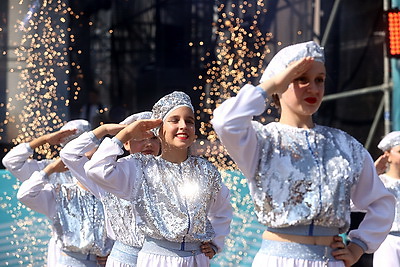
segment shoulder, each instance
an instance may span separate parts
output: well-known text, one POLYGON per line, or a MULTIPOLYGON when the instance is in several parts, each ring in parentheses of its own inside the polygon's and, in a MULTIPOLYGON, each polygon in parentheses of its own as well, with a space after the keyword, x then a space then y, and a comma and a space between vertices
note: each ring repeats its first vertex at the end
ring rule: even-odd
POLYGON ((191 159, 195 164, 196 165, 205 170, 211 171, 214 172, 218 172, 218 171, 217 167, 210 162, 210 161, 205 158, 201 156, 191 156, 191 159))
POLYGON ((326 126, 318 126, 320 130, 319 130, 324 136, 327 140, 328 141, 333 141, 336 145, 341 150, 344 152, 348 151, 348 154, 352 154, 354 156, 353 157, 357 155, 361 158, 365 156, 365 154, 367 151, 364 147, 357 139, 346 132, 340 129, 335 128, 326 126))

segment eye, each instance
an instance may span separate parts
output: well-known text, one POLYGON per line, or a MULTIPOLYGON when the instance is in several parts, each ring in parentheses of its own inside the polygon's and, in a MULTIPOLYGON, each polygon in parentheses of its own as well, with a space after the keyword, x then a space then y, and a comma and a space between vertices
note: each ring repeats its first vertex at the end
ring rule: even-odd
POLYGON ((171 118, 167 120, 168 122, 173 123, 177 123, 180 121, 176 118, 171 118))
POLYGON ((324 83, 325 82, 325 78, 323 77, 319 77, 315 79, 316 83, 324 83))
POLYGON ((189 119, 185 120, 185 123, 190 124, 194 124, 194 122, 195 124, 194 119, 189 119))
POLYGON ((300 84, 305 84, 309 83, 309 81, 307 77, 302 76, 297 78, 294 80, 300 84))

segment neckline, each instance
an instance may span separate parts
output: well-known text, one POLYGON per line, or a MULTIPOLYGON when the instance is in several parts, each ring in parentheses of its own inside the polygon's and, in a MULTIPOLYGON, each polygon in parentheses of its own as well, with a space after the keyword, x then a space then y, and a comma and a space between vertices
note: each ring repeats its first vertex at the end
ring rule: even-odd
POLYGON ((320 127, 321 126, 315 123, 314 122, 314 127, 310 128, 304 128, 293 126, 279 122, 275 122, 276 126, 280 128, 285 128, 290 130, 299 131, 315 131, 319 129, 320 127))

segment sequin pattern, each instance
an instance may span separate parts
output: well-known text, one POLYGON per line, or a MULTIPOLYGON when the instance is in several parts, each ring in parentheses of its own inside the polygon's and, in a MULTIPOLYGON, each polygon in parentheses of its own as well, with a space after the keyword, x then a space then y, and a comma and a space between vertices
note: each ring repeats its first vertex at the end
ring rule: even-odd
POLYGON ((387 175, 383 174, 384 175, 380 175, 380 178, 383 183, 388 190, 395 196, 396 200, 395 218, 391 228, 391 231, 400 231, 400 180, 391 177, 387 175))
POLYGON ((199 157, 190 156, 187 160, 179 164, 172 163, 164 160, 160 157, 146 156, 136 154, 131 156, 138 159, 138 164, 142 164, 143 175, 139 180, 135 190, 136 199, 135 200, 136 209, 143 221, 139 226, 147 236, 157 239, 166 239, 173 242, 184 242, 211 241, 215 234, 210 222, 207 217, 207 213, 211 202, 221 187, 221 178, 217 169, 209 162, 199 157))
POLYGON ((348 229, 350 220, 350 189, 356 183, 361 172, 365 153, 361 144, 353 138, 340 130, 317 125, 312 129, 301 129, 277 123, 271 123, 265 126, 259 125, 256 129, 260 154, 260 160, 256 175, 256 189, 254 193, 255 210, 260 222, 271 227, 284 227, 302 224, 306 225, 314 222, 315 225, 338 228, 342 233, 348 229))
POLYGON ((131 201, 126 200, 119 198, 114 195, 110 193, 106 193, 102 200, 104 204, 104 208, 115 236, 115 239, 127 245, 137 247, 141 247, 144 241, 144 235, 137 230, 136 221, 136 217, 134 209, 131 201))
POLYGON ((102 203, 88 192, 82 189, 76 184, 64 184, 57 187, 57 209, 53 224, 57 233, 58 238, 57 242, 61 243, 63 249, 68 251, 86 254, 94 254, 100 256, 104 256, 108 255, 112 247, 113 241, 107 238, 104 222, 104 213, 102 203))

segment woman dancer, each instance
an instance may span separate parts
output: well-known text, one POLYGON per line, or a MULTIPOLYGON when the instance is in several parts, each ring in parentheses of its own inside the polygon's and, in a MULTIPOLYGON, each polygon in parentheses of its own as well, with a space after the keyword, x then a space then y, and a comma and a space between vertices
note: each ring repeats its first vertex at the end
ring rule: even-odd
MULTIPOLYGON (((29 179, 35 171, 41 172, 46 166, 55 161, 55 159, 49 159, 37 160, 32 158, 35 149, 45 144, 52 145, 59 145, 64 146, 71 140, 83 133, 90 130, 91 127, 89 122, 85 120, 71 120, 62 126, 60 130, 50 133, 45 134, 28 142, 19 144, 7 153, 2 160, 3 164, 12 175, 16 177, 19 181, 23 182, 29 179)), ((56 244, 57 236, 53 226, 52 234, 48 244, 47 262, 47 266, 51 267, 56 265, 61 252, 59 247, 56 244)), ((48 176, 49 182, 54 184, 71 183, 74 181, 71 173, 64 169, 63 172, 56 172, 48 176)))
POLYGON ((394 213, 394 198, 385 188, 376 173, 372 159, 363 146, 352 137, 340 130, 315 124, 312 115, 318 110, 323 97, 326 74, 323 48, 311 41, 286 47, 277 53, 266 69, 258 86, 245 85, 236 96, 225 101, 214 111, 213 126, 223 144, 247 179, 259 221, 268 227, 264 233, 262 245, 253 262, 253 266, 344 266, 349 266, 356 262, 363 253, 373 253, 388 234, 394 213), (358 209, 367 210, 367 214, 359 228, 349 233, 350 242, 347 246, 339 241, 338 234, 346 232, 350 222, 350 198, 358 209), (265 98, 270 95, 280 108, 280 121, 263 125, 252 120, 253 116, 260 115, 265 109, 265 98))
POLYGON ((142 222, 139 226, 145 236, 143 247, 138 256, 138 266, 178 266, 209 266, 209 258, 222 249, 225 236, 229 233, 232 214, 232 209, 229 200, 229 190, 222 184, 219 172, 211 163, 200 157, 189 155, 189 149, 195 139, 195 121, 193 108, 189 96, 182 92, 174 92, 160 99, 152 108, 152 120, 146 120, 138 121, 129 125, 118 133, 113 139, 105 138, 89 162, 85 163, 87 177, 104 189, 120 197, 133 201, 142 222), (161 142, 161 155, 156 157, 150 155, 134 154, 117 160, 117 156, 122 154, 122 144, 131 139, 140 140, 151 136, 150 129, 160 127, 155 131, 161 142), (207 243, 211 243, 214 248, 210 247, 207 243))
MULTIPOLYGON (((106 233, 104 225, 104 213, 102 204, 88 191, 78 182, 74 178, 60 159, 55 159, 45 166, 43 169, 34 171, 29 179, 24 181, 18 191, 17 196, 20 201, 30 208, 47 216, 50 220, 52 224, 54 233, 56 250, 60 253, 51 261, 52 266, 75 267, 93 267, 104 266, 108 255, 113 244, 112 240, 108 239, 106 233), (49 180, 56 172, 59 176, 68 177, 69 181, 59 181, 53 182, 49 180)), ((32 170, 32 167, 38 166, 39 162, 29 160, 28 164, 20 165, 20 173, 28 169, 32 170)), ((70 141, 70 135, 67 141, 64 136, 63 142, 70 141)), ((79 126, 76 123, 67 127, 79 126)), ((74 131, 78 128, 88 129, 85 127, 77 127, 74 131)), ((53 136, 58 136, 60 133, 53 136)))
POLYGON ((400 267, 400 218, 399 214, 400 210, 400 131, 393 131, 385 136, 378 145, 378 148, 382 150, 384 154, 376 161, 377 165, 379 162, 381 166, 386 166, 386 168, 377 168, 377 170, 382 169, 382 174, 379 176, 386 187, 396 198, 396 209, 395 218, 389 234, 374 254, 373 257, 373 266, 383 266, 400 267))
MULTIPOLYGON (((99 144, 101 139, 107 135, 114 135, 124 128, 128 125, 138 120, 150 119, 152 112, 141 112, 130 116, 119 124, 103 124, 92 131, 82 134, 81 136, 70 142, 61 150, 60 155, 63 161, 76 178, 98 198, 102 201, 106 213, 107 233, 115 242, 110 255, 107 260, 106 267, 135 267, 137 263, 137 256, 142 246, 145 237, 138 230, 136 224, 136 213, 130 201, 118 198, 114 195, 105 191, 94 183, 87 179, 84 170, 84 165, 99 144)), ((129 140, 124 144, 124 148, 130 153, 140 153, 152 155, 158 155, 160 151, 160 143, 157 137, 153 137, 139 141, 129 140)))

